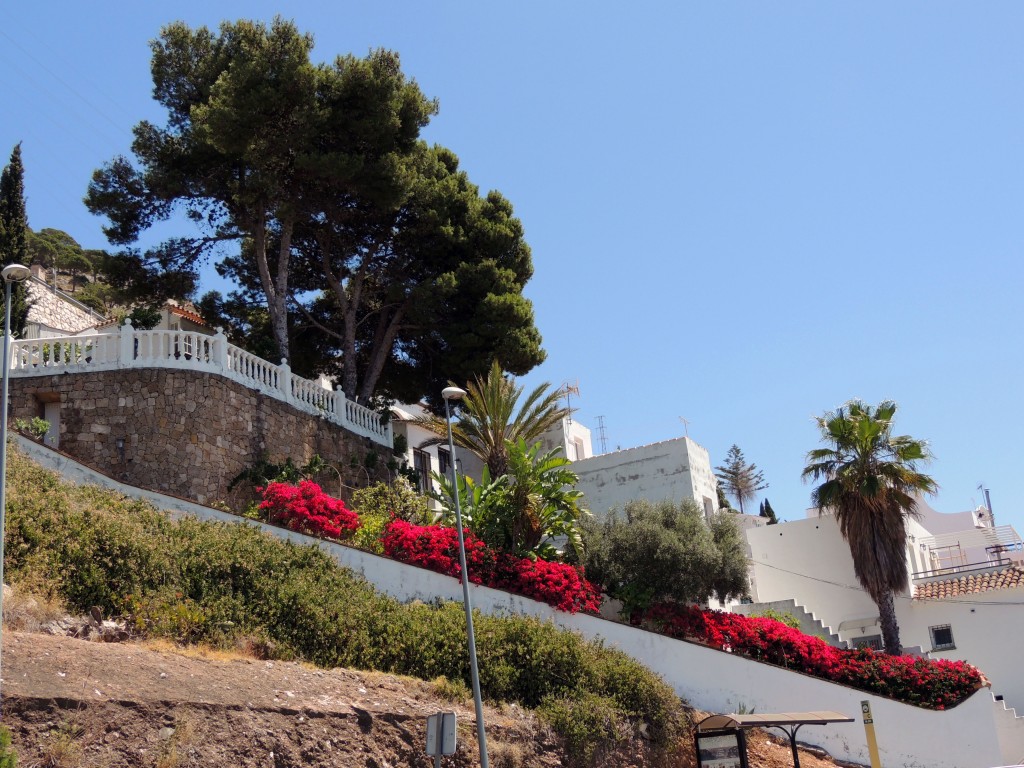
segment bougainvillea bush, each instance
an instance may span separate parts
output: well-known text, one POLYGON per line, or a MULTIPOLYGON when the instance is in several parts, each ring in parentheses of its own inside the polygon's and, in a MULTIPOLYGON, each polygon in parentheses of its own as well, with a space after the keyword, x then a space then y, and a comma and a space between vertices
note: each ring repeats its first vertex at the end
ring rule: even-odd
MULTIPOLYGON (((600 609, 601 597, 599 590, 585 579, 581 567, 566 564, 518 557, 489 548, 466 528, 464 532, 469 582, 505 590, 538 600, 566 612, 575 613, 581 611, 595 613, 600 609)), ((385 555, 402 562, 418 565, 443 574, 460 578, 457 529, 437 526, 420 526, 401 520, 394 520, 386 527, 382 540, 385 555)))
POLYGON ((807 635, 774 619, 702 610, 696 607, 673 604, 660 604, 634 619, 653 625, 659 632, 675 638, 693 640, 757 660, 774 664, 915 705, 941 710, 954 706, 975 692, 982 684, 982 676, 976 668, 962 661, 932 660, 909 656, 893 656, 866 649, 847 650, 832 647, 821 638, 807 635))
POLYGON ((269 522, 285 526, 291 530, 324 538, 343 540, 350 538, 359 527, 359 520, 356 514, 347 508, 342 500, 330 496, 324 492, 318 484, 305 479, 297 485, 277 482, 272 482, 262 489, 262 501, 258 507, 269 522))

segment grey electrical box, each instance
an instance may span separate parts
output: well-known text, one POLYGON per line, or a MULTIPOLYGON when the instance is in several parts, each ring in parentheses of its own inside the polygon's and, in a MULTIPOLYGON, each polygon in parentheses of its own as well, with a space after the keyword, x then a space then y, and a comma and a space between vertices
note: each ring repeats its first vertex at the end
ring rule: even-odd
POLYGON ((426 753, 431 756, 453 755, 456 750, 456 715, 453 711, 427 716, 426 753))

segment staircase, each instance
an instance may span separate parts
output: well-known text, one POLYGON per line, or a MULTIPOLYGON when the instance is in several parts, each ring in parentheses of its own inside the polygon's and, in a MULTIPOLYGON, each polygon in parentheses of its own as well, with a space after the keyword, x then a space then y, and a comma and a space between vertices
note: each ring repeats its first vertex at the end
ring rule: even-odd
POLYGON ((1024 764, 1024 716, 1018 715, 1015 709, 1007 704, 1000 695, 993 693, 992 697, 995 710, 994 716, 1000 749, 1005 759, 1012 760, 1019 764, 1024 764))
POLYGON ((748 616, 770 610, 791 615, 800 621, 799 630, 806 634, 820 637, 831 646, 847 649, 848 645, 831 627, 827 626, 804 606, 798 605, 794 599, 760 603, 748 603, 731 606, 731 612, 748 616))

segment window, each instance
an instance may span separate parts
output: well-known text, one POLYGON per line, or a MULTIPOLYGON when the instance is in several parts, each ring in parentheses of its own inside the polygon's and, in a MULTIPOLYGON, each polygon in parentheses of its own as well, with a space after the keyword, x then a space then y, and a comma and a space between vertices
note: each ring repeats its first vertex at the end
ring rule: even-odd
POLYGON ((883 648, 882 639, 881 635, 872 635, 853 638, 850 642, 851 646, 856 649, 863 648, 868 648, 877 651, 881 651, 883 648))
POLYGON ((945 625, 934 626, 929 628, 932 644, 932 650, 938 650, 955 649, 955 645, 950 625, 945 625))
POLYGON ((451 457, 449 451, 443 448, 438 449, 439 472, 442 476, 450 474, 451 462, 451 457))
POLYGON ((414 469, 418 478, 418 490, 422 493, 428 493, 433 489, 430 481, 431 463, 429 454, 419 449, 413 449, 414 469))

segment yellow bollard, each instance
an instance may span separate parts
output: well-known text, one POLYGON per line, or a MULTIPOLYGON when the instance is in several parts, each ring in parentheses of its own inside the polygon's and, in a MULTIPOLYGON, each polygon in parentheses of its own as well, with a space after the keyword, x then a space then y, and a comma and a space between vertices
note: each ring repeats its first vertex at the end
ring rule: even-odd
POLYGON ((870 704, 869 700, 862 700, 861 704, 863 719, 871 763, 872 768, 882 768, 878 750, 870 704))

